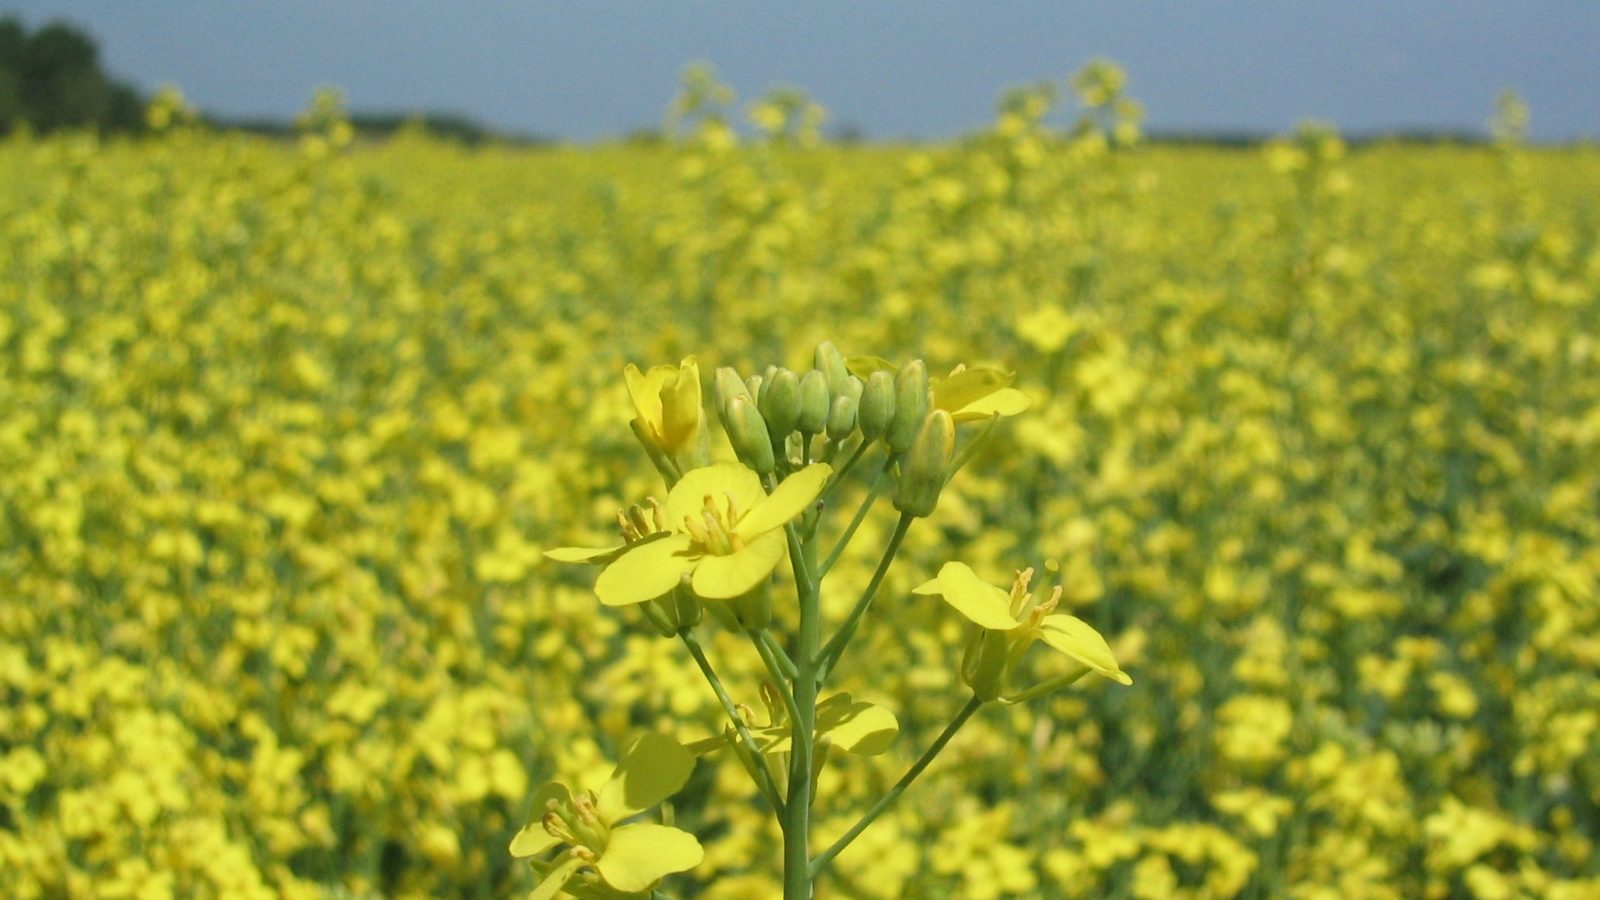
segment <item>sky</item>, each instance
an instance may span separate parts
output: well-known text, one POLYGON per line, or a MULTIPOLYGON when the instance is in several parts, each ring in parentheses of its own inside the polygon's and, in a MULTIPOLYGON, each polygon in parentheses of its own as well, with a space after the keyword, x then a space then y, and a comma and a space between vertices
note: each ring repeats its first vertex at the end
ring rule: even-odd
POLYGON ((1066 76, 1093 57, 1109 57, 1128 71, 1130 95, 1144 103, 1150 131, 1284 133, 1306 119, 1331 122, 1348 135, 1408 129, 1484 131, 1498 92, 1510 87, 1528 103, 1535 140, 1600 139, 1600 3, 1593 0, 1342 0, 1164 0, 1066 3, 1060 0, 729 2, 705 0, 452 0, 277 0, 268 4, 207 0, 0 0, 0 13, 18 13, 30 27, 64 17, 97 37, 106 69, 144 89, 176 84, 194 106, 223 117, 289 118, 305 108, 319 86, 339 86, 355 111, 455 111, 507 132, 588 142, 659 124, 685 64, 708 60, 745 101, 779 85, 798 86, 828 109, 831 127, 849 126, 872 138, 943 138, 984 127, 1005 87, 1066 76))

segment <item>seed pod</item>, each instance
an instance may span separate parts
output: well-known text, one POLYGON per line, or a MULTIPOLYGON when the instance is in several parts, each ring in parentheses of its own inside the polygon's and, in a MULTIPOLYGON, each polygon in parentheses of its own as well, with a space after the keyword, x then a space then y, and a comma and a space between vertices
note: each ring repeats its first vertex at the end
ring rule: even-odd
POLYGON ((841 386, 846 379, 850 377, 845 359, 835 346, 830 341, 824 341, 817 346, 814 355, 814 368, 825 375, 830 392, 836 394, 841 390, 841 386))
POLYGON ((865 440, 873 441, 885 434, 895 414, 895 392, 892 374, 879 370, 870 375, 865 384, 858 410, 858 425, 865 440))
POLYGON ((886 434, 886 440, 892 453, 902 453, 908 448, 915 437, 929 408, 929 385, 926 365, 920 360, 913 360, 901 368, 895 377, 895 411, 886 434))
POLYGON ((764 384, 759 402, 759 409, 768 427, 773 443, 778 444, 794 430, 800 414, 800 396, 799 379, 792 370, 780 369, 764 384))
POLYGON ((955 429, 953 419, 947 410, 935 410, 926 417, 900 464, 900 474, 894 501, 895 508, 907 516, 924 517, 934 512, 953 453, 955 429))
POLYGON ((796 424, 797 431, 807 435, 820 433, 825 429, 830 409, 830 391, 827 377, 821 371, 813 370, 805 375, 800 384, 799 415, 796 424))
POLYGON ((766 475, 775 472, 775 457, 767 424, 755 405, 746 396, 734 395, 731 400, 725 413, 724 424, 731 445, 740 461, 759 474, 766 475))

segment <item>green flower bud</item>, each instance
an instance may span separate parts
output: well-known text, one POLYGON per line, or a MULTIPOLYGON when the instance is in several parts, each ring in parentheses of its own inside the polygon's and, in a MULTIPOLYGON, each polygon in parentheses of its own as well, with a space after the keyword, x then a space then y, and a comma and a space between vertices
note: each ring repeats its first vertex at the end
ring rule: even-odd
POLYGON ((845 380, 850 377, 846 361, 836 347, 831 342, 825 341, 817 346, 814 355, 814 368, 824 374, 830 393, 837 394, 845 380))
POLYGON ((995 700, 1004 692, 1009 675, 1010 648, 1006 632, 981 628, 968 642, 963 658, 961 674, 963 682, 973 690, 974 694, 980 701, 987 702, 995 700))
POLYGON ((895 398, 894 416, 885 435, 890 450, 895 453, 902 453, 909 447, 916 436, 929 409, 929 384, 926 366, 921 360, 913 360, 901 368, 894 378, 895 398))
POLYGON ((819 434, 825 429, 830 411, 830 391, 827 377, 820 371, 814 370, 807 373, 800 382, 800 391, 799 414, 796 424, 797 430, 804 434, 819 434))
POLYGON ((895 392, 892 374, 884 371, 876 371, 866 381, 858 409, 858 424, 864 439, 870 442, 884 435, 895 414, 895 392))
POLYGON ((926 517, 935 509, 953 453, 955 434, 954 420, 946 410, 936 410, 927 415, 900 463, 900 474, 894 501, 895 508, 907 516, 926 517))
POLYGON ((736 396, 742 396, 748 400, 754 401, 754 397, 745 383, 734 369, 726 367, 716 369, 715 380, 718 396, 719 411, 725 416, 731 399, 736 396))
POLYGON ((800 412, 800 394, 799 379, 792 370, 780 369, 764 384, 759 402, 759 409, 766 422, 774 443, 781 441, 794 431, 800 412))
POLYGON ((841 441, 853 431, 856 425, 858 409, 858 400, 847 392, 834 398, 826 425, 827 436, 836 442, 841 441))
POLYGON ((740 461, 759 474, 766 475, 775 472, 775 457, 767 423, 748 396, 736 394, 731 398, 724 415, 724 426, 736 455, 740 461))

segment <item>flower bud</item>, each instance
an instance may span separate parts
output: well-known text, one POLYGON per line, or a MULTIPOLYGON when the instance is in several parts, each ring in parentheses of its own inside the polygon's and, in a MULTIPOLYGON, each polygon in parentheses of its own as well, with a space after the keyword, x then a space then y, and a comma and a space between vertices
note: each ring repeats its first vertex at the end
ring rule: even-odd
POLYGON ((734 369, 726 367, 716 369, 715 382, 718 394, 718 409, 725 417, 731 399, 736 396, 742 396, 748 400, 754 401, 754 397, 745 383, 734 369))
POLYGON ((826 425, 827 437, 836 442, 841 441, 853 431, 856 425, 858 409, 858 400, 847 393, 834 397, 826 425))
POLYGON ((921 360, 913 360, 901 368, 894 378, 895 400, 894 415, 885 436, 891 452, 902 453, 908 448, 916 436, 929 409, 929 384, 926 366, 921 360))
POLYGON ((895 414, 895 393, 892 374, 884 371, 878 371, 871 374, 865 383, 858 411, 858 424, 864 439, 870 442, 884 435, 895 414))
POLYGON ((794 431, 800 412, 800 396, 799 379, 792 370, 779 369, 763 386, 758 408, 765 420, 774 443, 781 441, 794 431))
POLYGON ((961 674, 963 682, 973 690, 975 697, 984 702, 995 700, 1004 691, 1009 674, 1009 642, 1006 632, 980 628, 968 642, 963 658, 961 674))
POLYGON ((953 419, 948 411, 936 410, 927 415, 900 463, 900 474, 894 501, 895 508, 907 516, 924 517, 934 512, 953 453, 955 429, 953 419))
POLYGON ((724 425, 733 448, 738 459, 759 474, 766 475, 775 472, 775 458, 767 423, 752 401, 747 396, 735 394, 730 400, 724 415, 724 425))
POLYGON ((830 393, 837 394, 845 380, 850 377, 846 361, 832 342, 824 341, 817 346, 814 355, 814 368, 824 374, 830 393))
POLYGON ((799 414, 796 425, 797 430, 806 435, 821 433, 825 429, 830 411, 830 391, 827 377, 820 371, 814 370, 807 373, 800 382, 800 391, 799 414))

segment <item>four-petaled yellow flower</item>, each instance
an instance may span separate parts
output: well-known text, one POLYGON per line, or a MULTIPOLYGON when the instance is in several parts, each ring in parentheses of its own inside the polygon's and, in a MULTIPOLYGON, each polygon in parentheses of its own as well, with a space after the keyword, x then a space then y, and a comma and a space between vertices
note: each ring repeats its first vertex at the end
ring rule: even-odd
POLYGON ((969 644, 963 666, 963 678, 982 700, 993 700, 1003 692, 1013 668, 1031 644, 1040 640, 1091 671, 1128 686, 1133 679, 1120 669, 1106 641, 1091 625, 1073 616, 1054 612, 1063 591, 1058 585, 1044 602, 1035 602, 1028 588, 1034 571, 1030 569, 1017 573, 1010 593, 983 581, 966 564, 948 561, 941 569, 937 577, 913 589, 914 594, 940 595, 948 604, 982 629, 969 644))
POLYGON ((722 462, 690 471, 670 489, 665 505, 665 523, 674 533, 630 547, 600 574, 594 589, 604 605, 621 606, 645 602, 665 594, 690 575, 693 593, 706 599, 731 599, 744 595, 764 583, 783 558, 786 544, 782 526, 801 515, 818 498, 833 470, 826 464, 813 464, 789 476, 768 496, 757 473, 738 463, 722 462))
POLYGON ((695 836, 674 827, 652 823, 619 823, 656 805, 682 788, 694 767, 695 755, 665 735, 647 734, 634 741, 599 794, 589 790, 575 795, 562 783, 550 783, 534 794, 534 821, 517 833, 509 847, 512 857, 532 858, 563 844, 570 848, 548 864, 535 864, 544 874, 528 900, 549 900, 566 891, 614 896, 602 889, 630 894, 647 892, 666 875, 691 869, 702 861, 705 853, 695 836))

